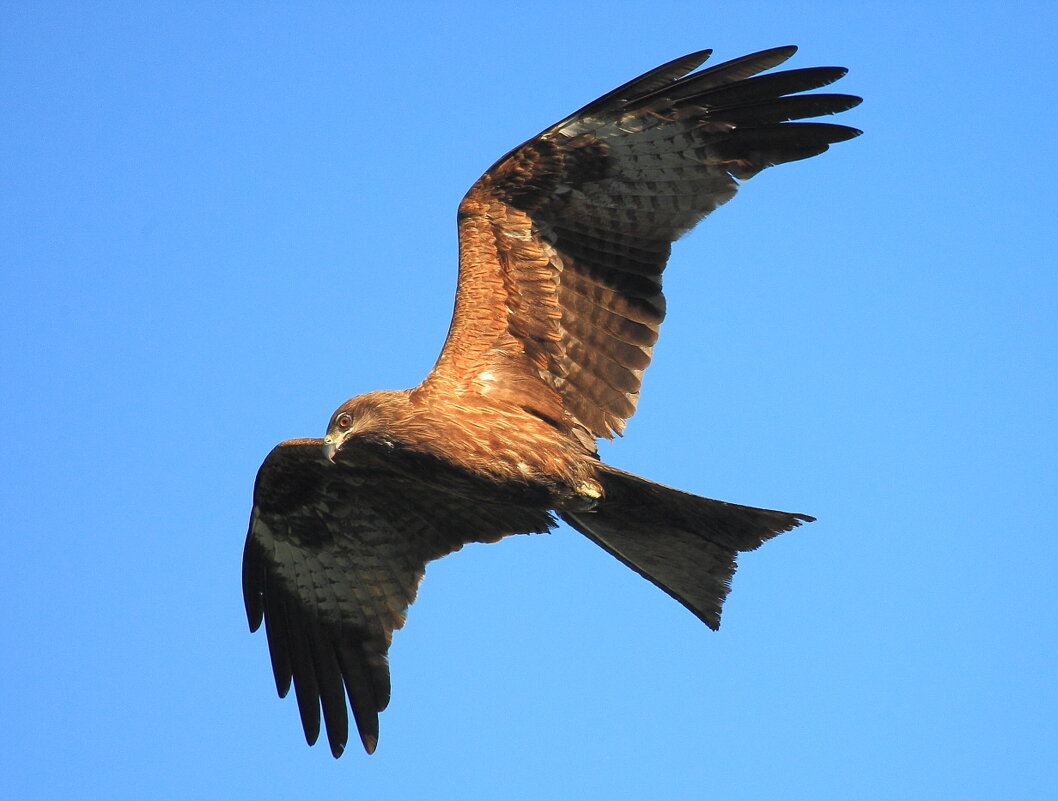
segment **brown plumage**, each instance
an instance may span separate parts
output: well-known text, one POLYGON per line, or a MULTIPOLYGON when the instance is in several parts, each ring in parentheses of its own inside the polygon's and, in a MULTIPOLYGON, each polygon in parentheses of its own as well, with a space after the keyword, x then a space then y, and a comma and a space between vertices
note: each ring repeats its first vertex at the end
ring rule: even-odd
POLYGON ((797 95, 839 79, 845 69, 824 67, 757 75, 791 57, 796 48, 783 46, 695 72, 710 52, 695 53, 665 64, 609 93, 505 155, 472 187, 459 206, 460 277, 450 332, 433 371, 413 390, 369 393, 347 401, 333 414, 325 438, 284 441, 267 457, 258 474, 243 570, 244 595, 251 631, 265 622, 277 688, 283 697, 293 682, 308 743, 319 737, 321 707, 333 755, 343 752, 348 732, 346 694, 365 748, 372 753, 378 739, 378 714, 389 702, 388 646, 415 595, 426 564, 471 542, 492 542, 510 534, 548 531, 559 517, 679 601, 715 629, 739 551, 749 550, 811 517, 729 504, 673 490, 608 466, 598 459, 594 441, 621 432, 632 414, 665 310, 660 279, 673 241, 734 194, 739 182, 771 165, 809 157, 860 133, 844 126, 790 121, 851 109, 860 99, 836 94, 797 95))

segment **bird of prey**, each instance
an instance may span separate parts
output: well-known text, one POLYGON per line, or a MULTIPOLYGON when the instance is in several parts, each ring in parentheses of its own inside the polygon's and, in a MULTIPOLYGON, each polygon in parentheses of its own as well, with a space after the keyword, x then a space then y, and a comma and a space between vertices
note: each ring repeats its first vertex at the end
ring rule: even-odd
POLYGON ((763 73, 787 60, 796 47, 773 48, 700 70, 710 50, 672 60, 606 94, 501 157, 470 189, 458 208, 459 274, 452 325, 434 368, 415 389, 369 392, 342 403, 332 416, 323 439, 293 439, 276 446, 259 469, 243 563, 244 601, 251 631, 264 624, 279 696, 293 684, 307 741, 315 743, 323 719, 334 757, 346 749, 349 709, 368 754, 378 744, 378 715, 391 699, 387 651, 429 563, 472 542, 493 542, 512 534, 546 532, 562 520, 667 593, 715 630, 736 564, 736 554, 814 518, 696 497, 611 467, 599 460, 595 441, 620 433, 633 412, 665 311, 661 277, 673 242, 735 193, 739 183, 769 166, 813 156, 861 133, 851 127, 799 120, 850 110, 860 99, 836 93, 800 94, 830 84, 846 73, 843 67, 822 67, 763 73))

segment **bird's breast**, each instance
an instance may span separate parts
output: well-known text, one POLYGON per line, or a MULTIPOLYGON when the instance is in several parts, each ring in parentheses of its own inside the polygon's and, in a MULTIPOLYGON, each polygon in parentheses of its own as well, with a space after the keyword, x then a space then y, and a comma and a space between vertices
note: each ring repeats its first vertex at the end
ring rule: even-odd
POLYGON ((601 490, 594 478, 596 461, 579 442, 550 423, 521 408, 455 399, 447 399, 434 403, 423 404, 414 415, 414 423, 406 427, 410 437, 402 437, 401 450, 418 454, 465 476, 468 481, 506 491, 556 499, 585 496, 589 500, 601 490))

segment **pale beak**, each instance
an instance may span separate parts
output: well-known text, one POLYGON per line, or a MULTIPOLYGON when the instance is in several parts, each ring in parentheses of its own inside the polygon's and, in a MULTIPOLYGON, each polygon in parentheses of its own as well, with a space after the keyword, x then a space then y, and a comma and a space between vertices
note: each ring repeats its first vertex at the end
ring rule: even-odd
POLYGON ((333 463, 335 459, 338 449, 338 445, 333 441, 328 438, 324 440, 323 449, 323 453, 326 458, 333 463))

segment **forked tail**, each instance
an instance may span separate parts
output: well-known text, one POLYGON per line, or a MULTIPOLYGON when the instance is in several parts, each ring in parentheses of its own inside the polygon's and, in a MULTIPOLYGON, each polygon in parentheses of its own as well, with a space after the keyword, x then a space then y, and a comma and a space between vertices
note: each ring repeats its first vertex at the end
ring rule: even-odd
POLYGON ((712 629, 719 628, 721 608, 735 570, 737 552, 753 550, 765 541, 815 518, 806 515, 749 507, 700 497, 655 483, 603 464, 599 478, 604 487, 605 498, 594 510, 586 512, 559 511, 563 520, 684 605, 712 629))

